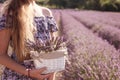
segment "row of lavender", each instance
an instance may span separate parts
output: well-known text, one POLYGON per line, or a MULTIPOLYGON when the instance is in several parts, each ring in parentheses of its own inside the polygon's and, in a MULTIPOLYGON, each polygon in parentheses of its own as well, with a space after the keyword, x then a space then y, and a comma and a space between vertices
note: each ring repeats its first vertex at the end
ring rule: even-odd
POLYGON ((119 24, 120 19, 120 15, 118 11, 118 13, 116 12, 117 13, 113 12, 107 12, 93 11, 75 11, 82 15, 92 19, 95 20, 99 21, 101 23, 108 24, 114 26, 118 28, 120 28, 120 22, 119 24))
MULTIPOLYGON (((59 10, 52 9, 53 14, 53 18, 54 17, 57 24, 58 30, 59 28, 58 35, 62 36, 61 35, 61 30, 62 32, 61 27, 61 22, 60 17, 61 15, 59 10)), ((55 79, 56 80, 61 80, 62 72, 61 74, 60 72, 56 74, 55 79)))
POLYGON ((119 74, 120 68, 120 55, 114 47, 110 45, 107 41, 103 40, 95 35, 81 23, 72 17, 73 16, 68 15, 68 11, 61 11, 62 14, 61 17, 62 26, 61 26, 63 29, 63 34, 64 34, 66 39, 70 41, 69 45, 68 46, 68 50, 70 54, 69 55, 69 62, 67 63, 66 70, 61 80, 119 80, 120 78, 120 72, 119 74))
POLYGON ((92 12, 88 11, 82 11, 70 12, 69 10, 69 14, 70 14, 76 19, 81 22, 88 28, 92 30, 95 34, 103 38, 104 39, 105 39, 111 44, 115 46, 115 48, 119 50, 120 48, 120 34, 119 36, 120 32, 120 28, 119 30, 118 26, 119 28, 120 24, 118 21, 120 20, 120 17, 119 19, 120 15, 116 13, 116 14, 114 13, 112 18, 112 13, 108 13, 102 12, 104 13, 100 12, 96 12, 92 11, 94 12, 90 11, 92 12), (114 23, 115 21, 116 23, 116 24, 118 27, 114 27, 116 26, 115 25, 111 25, 113 20, 114 23))
POLYGON ((58 35, 61 35, 61 30, 62 32, 60 25, 61 27, 60 15, 60 11, 58 10, 52 9, 53 14, 53 18, 54 17, 57 24, 59 30, 58 35))

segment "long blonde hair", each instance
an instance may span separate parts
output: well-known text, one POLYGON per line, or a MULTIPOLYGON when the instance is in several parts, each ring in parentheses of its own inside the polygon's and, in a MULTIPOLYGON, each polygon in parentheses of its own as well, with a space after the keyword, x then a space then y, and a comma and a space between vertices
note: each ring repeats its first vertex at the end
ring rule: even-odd
POLYGON ((7 0, 4 4, 4 14, 5 14, 7 18, 6 19, 6 26, 7 26, 11 27, 12 31, 12 38, 13 50, 15 51, 18 61, 22 62, 25 58, 26 59, 29 54, 26 52, 24 51, 26 51, 25 44, 25 40, 28 39, 34 41, 32 30, 33 30, 33 21, 34 19, 32 6, 30 5, 31 1, 34 1, 32 0, 7 0), (9 25, 7 24, 12 23, 9 25))

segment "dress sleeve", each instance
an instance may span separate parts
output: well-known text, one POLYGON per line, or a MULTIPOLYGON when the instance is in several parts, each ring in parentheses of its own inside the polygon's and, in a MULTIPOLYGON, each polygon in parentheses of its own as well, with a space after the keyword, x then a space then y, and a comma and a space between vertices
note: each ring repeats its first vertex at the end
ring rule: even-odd
POLYGON ((54 18, 52 17, 47 17, 48 23, 48 30, 49 28, 50 32, 54 32, 58 31, 58 27, 54 18))
POLYGON ((0 19, 0 30, 4 29, 5 28, 6 18, 5 16, 1 16, 0 19))

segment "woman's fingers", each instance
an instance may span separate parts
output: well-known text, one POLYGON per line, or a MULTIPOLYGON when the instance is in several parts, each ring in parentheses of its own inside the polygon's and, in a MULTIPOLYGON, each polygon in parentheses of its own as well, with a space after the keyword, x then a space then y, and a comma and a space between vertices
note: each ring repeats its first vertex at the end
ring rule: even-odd
POLYGON ((40 75, 41 79, 45 79, 50 77, 51 75, 52 74, 47 74, 45 75, 40 75))
POLYGON ((54 74, 52 74, 49 78, 49 80, 54 80, 54 74))
POLYGON ((48 68, 44 67, 42 68, 41 68, 38 70, 40 74, 39 78, 40 76, 40 79, 42 79, 48 78, 52 75, 50 74, 41 74, 48 68))
POLYGON ((51 73, 50 78, 49 76, 48 80, 55 80, 55 73, 51 73))
POLYGON ((50 74, 40 75, 41 80, 42 79, 53 80, 55 80, 55 74, 53 73, 48 73, 50 74))
POLYGON ((38 69, 39 74, 40 73, 44 72, 47 68, 45 67, 38 69))
POLYGON ((42 79, 41 80, 47 79, 50 80, 54 80, 54 73, 45 74, 41 74, 48 68, 44 67, 39 69, 34 69, 30 71, 30 76, 37 79, 38 80, 42 79))

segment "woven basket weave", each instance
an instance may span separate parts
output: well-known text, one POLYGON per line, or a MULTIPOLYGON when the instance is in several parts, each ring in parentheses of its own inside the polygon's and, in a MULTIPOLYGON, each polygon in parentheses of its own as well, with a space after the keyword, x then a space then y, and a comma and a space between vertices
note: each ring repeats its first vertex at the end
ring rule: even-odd
POLYGON ((65 63, 67 51, 67 49, 59 49, 61 50, 57 50, 52 52, 46 53, 42 53, 38 54, 37 52, 33 51, 31 51, 31 56, 33 59, 33 63, 34 61, 35 68, 39 69, 40 68, 45 67, 48 69, 42 73, 45 74, 53 72, 61 71, 65 69, 65 63))

